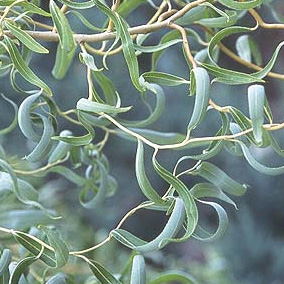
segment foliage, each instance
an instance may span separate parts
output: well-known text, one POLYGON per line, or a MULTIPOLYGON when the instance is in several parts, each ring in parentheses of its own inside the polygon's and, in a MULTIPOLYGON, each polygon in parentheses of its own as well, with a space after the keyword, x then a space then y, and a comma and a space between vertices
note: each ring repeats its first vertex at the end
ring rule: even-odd
POLYGON ((9 75, 11 86, 24 97, 18 105, 7 96, 2 95, 1 107, 11 104, 15 113, 14 118, 9 126, 0 130, 0 136, 7 136, 18 126, 31 147, 23 160, 11 156, 4 143, 0 149, 0 193, 1 203, 0 228, 1 234, 0 283, 160 283, 175 281, 183 283, 198 283, 188 273, 176 271, 165 271, 157 276, 145 263, 145 258, 173 242, 184 242, 191 238, 206 242, 214 240, 224 234, 229 221, 223 202, 238 207, 231 196, 242 196, 248 187, 234 180, 227 171, 214 163, 214 158, 225 148, 231 155, 243 156, 251 167, 264 174, 279 175, 284 172, 284 166, 269 167, 259 162, 252 153, 254 149, 272 148, 282 158, 284 153, 272 133, 283 128, 283 123, 275 123, 265 92, 264 84, 268 77, 283 79, 283 75, 271 72, 284 42, 279 43, 270 59, 263 67, 260 49, 252 34, 261 26, 266 29, 284 29, 280 16, 272 8, 275 18, 275 24, 265 24, 260 15, 263 7, 272 1, 261 0, 241 1, 230 0, 160 1, 115 0, 111 7, 101 0, 73 1, 68 0, 50 1, 48 11, 36 0, 0 0, 0 73, 5 79, 9 75), (119 185, 111 174, 111 163, 103 151, 116 135, 126 140, 125 144, 134 143, 137 147, 136 156, 133 162, 138 185, 145 198, 143 202, 128 211, 115 228, 111 229, 102 241, 83 249, 76 247, 82 240, 82 245, 89 244, 94 239, 79 240, 94 233, 87 227, 82 228, 74 247, 74 237, 69 235, 66 224, 72 222, 74 226, 81 220, 70 220, 45 191, 39 192, 41 182, 53 176, 69 181, 75 187, 81 188, 78 197, 80 206, 98 213, 105 201, 114 195, 119 185), (39 58, 50 51, 45 42, 57 42, 54 67, 51 72, 55 80, 63 79, 77 56, 85 69, 88 92, 77 101, 74 109, 62 110, 58 103, 58 96, 32 66, 32 55, 38 53, 39 58), (163 115, 168 97, 163 90, 182 85, 186 85, 185 99, 195 102, 184 126, 184 133, 157 131, 153 126, 163 115), (163 212, 169 219, 158 236, 149 241, 145 241, 122 227, 126 221, 140 209, 163 212), (229 85, 249 85, 247 92, 248 115, 242 110, 232 105, 220 106, 212 98, 212 84, 217 82, 229 85), (126 94, 120 94, 110 75, 111 56, 122 52, 133 90, 129 97, 138 96, 142 105, 126 105, 129 99, 126 94), (159 61, 163 53, 175 46, 182 47, 182 55, 187 68, 181 76, 159 70, 159 61), (117 252, 118 244, 130 251, 128 261, 123 249, 117 258, 127 263, 119 272, 104 264, 96 252, 112 244, 117 252), (212 207, 218 218, 218 225, 213 234, 200 226, 199 205, 212 207), (138 12, 142 5, 154 13, 146 24, 132 27, 127 23, 128 17, 138 12), (254 72, 248 73, 221 67, 220 60, 222 52, 254 72), (155 187, 149 179, 146 167, 151 159, 152 169, 168 186, 163 191, 155 187), (200 136, 202 126, 211 120, 219 116, 220 126, 214 135, 200 136), (152 64, 146 72, 141 72, 139 57, 151 53, 152 64), (225 38, 237 34, 235 54, 222 43, 225 38), (179 157, 172 156, 173 169, 162 163, 164 152, 178 153, 179 157), (90 30, 88 34, 74 32, 74 26, 79 20, 90 30), (135 110, 142 106, 148 111, 148 115, 140 119, 135 116, 135 110), (243 19, 249 15, 257 22, 254 27, 243 26, 243 19), (156 45, 145 44, 156 32, 161 37, 156 45), (187 184, 187 176, 197 181, 192 187, 187 184), (92 11, 92 21, 85 16, 85 11, 92 11), (63 121, 68 121, 66 129, 62 129, 63 121), (83 263, 90 268, 87 272, 83 263), (95 20, 102 17, 102 23, 95 20))

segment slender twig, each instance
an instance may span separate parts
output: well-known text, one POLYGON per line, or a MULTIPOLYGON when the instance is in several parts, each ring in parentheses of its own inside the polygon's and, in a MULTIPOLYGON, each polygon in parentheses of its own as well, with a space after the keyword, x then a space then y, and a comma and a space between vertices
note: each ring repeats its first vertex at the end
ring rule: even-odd
POLYGON ((249 12, 256 21, 258 22, 259 26, 260 26, 265 29, 284 29, 284 24, 279 23, 273 24, 264 22, 260 15, 253 9, 250 9, 249 12))
POLYGON ((189 45, 186 32, 184 28, 174 23, 170 23, 170 28, 171 28, 175 29, 179 31, 181 35, 183 40, 183 44, 185 52, 186 55, 190 63, 192 64, 193 68, 196 68, 197 66, 197 64, 192 55, 189 45))

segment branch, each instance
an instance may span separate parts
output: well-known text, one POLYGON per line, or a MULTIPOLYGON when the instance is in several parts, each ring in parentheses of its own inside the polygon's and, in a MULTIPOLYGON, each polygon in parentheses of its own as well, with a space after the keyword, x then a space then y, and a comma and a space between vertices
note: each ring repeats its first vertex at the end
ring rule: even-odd
MULTIPOLYGON (((128 29, 130 35, 141 34, 146 34, 165 28, 169 27, 170 23, 180 18, 185 14, 191 9, 207 1, 208 0, 198 0, 188 4, 184 7, 165 20, 160 22, 158 22, 151 24, 142 25, 134 27, 128 29)), ((105 32, 98 34, 74 34, 74 39, 77 43, 86 42, 99 42, 113 39, 117 36, 115 32, 105 32)), ((35 39, 38 39, 42 41, 57 42, 59 41, 59 36, 56 32, 42 31, 25 31, 35 39)), ((14 37, 10 31, 4 31, 4 34, 12 38, 14 37)))

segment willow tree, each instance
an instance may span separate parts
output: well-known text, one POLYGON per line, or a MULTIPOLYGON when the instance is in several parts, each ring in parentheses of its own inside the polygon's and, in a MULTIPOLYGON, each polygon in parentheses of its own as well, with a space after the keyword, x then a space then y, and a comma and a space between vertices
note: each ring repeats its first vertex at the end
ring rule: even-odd
MULTIPOLYGON (((252 35, 260 28, 270 30, 284 28, 281 18, 273 8, 273 1, 257 0, 244 1, 230 0, 135 0, 113 1, 112 5, 100 0, 75 1, 71 0, 46 1, 32 0, 0 0, 0 74, 19 94, 21 101, 19 105, 12 101, 8 94, 2 94, 1 110, 12 105, 15 115, 10 125, 0 130, 3 143, 0 149, 0 194, 1 210, 0 283, 130 283, 134 284, 179 282, 196 283, 192 277, 185 273, 164 271, 157 276, 145 263, 144 257, 150 252, 161 250, 170 243, 186 241, 192 237, 205 242, 216 239, 223 234, 228 223, 227 213, 221 204, 228 203, 237 207, 231 196, 242 196, 246 191, 246 186, 231 178, 226 171, 210 161, 226 148, 231 155, 242 155, 251 166, 262 174, 275 175, 284 173, 284 167, 268 167, 260 163, 253 154, 252 148, 273 148, 278 155, 283 156, 283 151, 273 136, 274 132, 283 128, 284 124, 275 122, 265 92, 265 81, 270 77, 282 80, 284 75, 271 72, 284 41, 277 46, 269 61, 262 66, 259 44, 252 35), (110 173, 113 157, 108 159, 104 152, 105 145, 111 142, 116 135, 125 140, 125 148, 131 143, 137 145, 136 156, 132 163, 137 179, 137 187, 144 195, 144 201, 133 209, 125 208, 125 215, 116 227, 110 230, 106 238, 85 248, 74 248, 67 240, 79 238, 82 234, 70 236, 64 229, 67 222, 60 211, 45 205, 47 200, 39 200, 39 177, 44 183, 50 175, 69 181, 74 185, 71 189, 80 188, 78 201, 83 208, 90 209, 99 214, 95 209, 121 188, 110 173), (52 73, 54 80, 63 80, 73 61, 79 59, 85 70, 84 74, 88 92, 83 93, 72 109, 61 109, 57 103, 59 94, 55 93, 30 63, 33 54, 37 53, 37 61, 49 51, 47 42, 56 42, 57 46, 52 73), (189 86, 183 96, 193 102, 193 108, 184 124, 184 133, 155 131, 152 126, 163 114, 167 95, 163 89, 180 85, 189 86), (139 210, 161 211, 168 216, 168 220, 160 234, 152 240, 146 241, 124 229, 125 221, 139 210), (248 116, 244 111, 233 106, 235 97, 227 94, 233 105, 221 105, 212 99, 212 84, 217 83, 231 85, 247 85, 248 116), (122 271, 117 271, 115 267, 105 267, 95 253, 100 248, 106 247, 114 241, 129 253, 129 260, 122 271), (117 91, 116 83, 110 76, 108 64, 116 53, 122 53, 126 64, 128 74, 135 91, 122 93, 117 91), (165 51, 178 46, 186 66, 182 77, 166 72, 159 71, 159 62, 165 51), (12 134, 17 125, 22 133, 20 144, 24 145, 28 140, 32 147, 23 159, 7 152, 5 136, 12 134), (214 208, 218 218, 218 225, 214 233, 210 233, 199 225, 198 203, 214 208), (212 136, 200 136, 199 125, 208 123, 208 114, 214 113, 219 119, 219 130, 212 136), (137 15, 143 4, 154 14, 144 24, 129 27, 128 17, 137 15), (152 162, 151 169, 169 186, 157 189, 146 174, 145 161, 152 162), (248 69, 246 73, 220 66, 219 60, 224 54, 248 69), (164 151, 181 153, 173 168, 162 163, 158 156, 164 151), (151 54, 152 62, 147 72, 142 73, 138 60, 143 53, 151 54), (262 7, 269 4, 274 15, 275 23, 266 23, 262 18, 262 7), (229 49, 222 40, 235 34, 236 53, 229 49), (127 96, 139 96, 142 102, 139 106, 125 105, 127 96), (144 108, 148 110, 148 116, 139 120, 134 116, 135 108, 144 108), (186 181, 188 176, 197 176, 200 182, 189 188, 186 181), (79 21, 86 27, 81 33, 75 33, 73 26, 79 21), (254 26, 243 26, 243 17, 251 17, 254 26), (148 45, 152 36, 161 36, 157 45, 148 45), (81 136, 75 135, 71 131, 74 127, 85 134, 81 136), (106 19, 101 26, 96 26, 98 17, 106 19), (70 128, 62 129, 62 123, 65 119, 70 128), (86 18, 86 11, 93 16, 86 18)), ((84 243, 93 243, 92 238, 84 243)))

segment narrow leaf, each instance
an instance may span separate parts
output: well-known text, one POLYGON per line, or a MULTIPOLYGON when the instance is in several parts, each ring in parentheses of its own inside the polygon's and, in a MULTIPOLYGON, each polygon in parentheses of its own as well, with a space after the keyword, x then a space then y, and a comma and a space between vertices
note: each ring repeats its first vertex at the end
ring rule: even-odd
POLYGON ((262 143, 264 116, 265 91, 264 87, 261 85, 253 85, 248 88, 248 98, 249 112, 252 123, 254 137, 257 143, 261 144, 262 143))
POLYGON ((152 72, 146 72, 142 74, 142 76, 145 80, 146 82, 150 83, 154 83, 162 85, 171 86, 177 86, 183 84, 187 84, 191 83, 189 81, 185 79, 171 74, 160 72, 154 71, 150 71, 152 72))
POLYGON ((216 166, 208 162, 202 162, 200 166, 198 166, 198 168, 189 174, 196 175, 198 175, 204 178, 218 187, 222 190, 230 194, 239 196, 244 194, 246 190, 246 185, 242 185, 237 182, 231 178, 224 172, 216 166))
POLYGON ((210 80, 209 76, 207 72, 204 68, 198 67, 193 69, 193 73, 192 80, 194 80, 195 89, 196 89, 195 103, 192 115, 189 123, 187 127, 188 131, 193 129, 201 122, 204 117, 205 116, 208 105, 211 85, 210 84, 210 80))
POLYGON ((6 23, 5 21, 5 26, 10 30, 13 35, 17 38, 26 46, 31 50, 38 53, 49 53, 49 50, 44 47, 36 41, 27 33, 23 30, 19 28, 15 25, 7 21, 6 23))
POLYGON ((130 284, 146 284, 146 276, 145 261, 143 256, 141 255, 135 255, 133 259, 132 268, 131 273, 130 284))
POLYGON ((114 114, 121 113, 129 111, 132 107, 121 107, 121 108, 100 103, 88 100, 89 99, 81 98, 77 103, 77 109, 79 110, 97 114, 101 113, 114 114))
POLYGON ((21 74, 23 78, 32 84, 37 86, 43 89, 47 94, 52 95, 52 93, 49 87, 31 70, 22 57, 22 56, 13 42, 9 37, 5 36, 4 37, 4 42, 10 55, 12 62, 17 70, 21 74))

